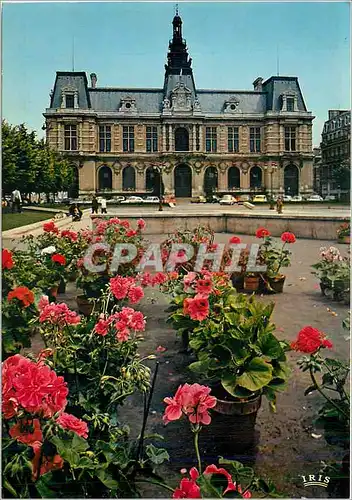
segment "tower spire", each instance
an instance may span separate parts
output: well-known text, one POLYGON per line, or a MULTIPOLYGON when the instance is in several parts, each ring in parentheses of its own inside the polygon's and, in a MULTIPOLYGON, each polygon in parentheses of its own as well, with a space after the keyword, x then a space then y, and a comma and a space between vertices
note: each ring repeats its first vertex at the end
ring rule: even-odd
POLYGON ((175 15, 178 16, 179 14, 178 7, 178 3, 176 3, 175 10, 175 15))

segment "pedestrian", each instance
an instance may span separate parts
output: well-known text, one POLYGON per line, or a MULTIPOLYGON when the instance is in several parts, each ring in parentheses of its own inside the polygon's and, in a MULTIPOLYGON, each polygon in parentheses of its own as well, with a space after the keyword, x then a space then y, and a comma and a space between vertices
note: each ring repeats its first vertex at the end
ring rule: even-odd
POLYGON ((94 194, 93 196, 92 201, 92 214, 96 213, 97 214, 98 214, 98 210, 99 206, 97 198, 94 194))
POLYGON ((106 214, 107 212, 107 202, 105 198, 103 196, 101 199, 101 212, 102 214, 106 214))
POLYGON ((283 197, 281 196, 280 195, 277 199, 276 205, 277 211, 278 214, 282 214, 283 204, 283 197))
POLYGON ((12 193, 12 212, 16 211, 15 210, 16 207, 19 214, 20 212, 21 214, 21 206, 22 200, 20 192, 18 189, 15 189, 12 193))

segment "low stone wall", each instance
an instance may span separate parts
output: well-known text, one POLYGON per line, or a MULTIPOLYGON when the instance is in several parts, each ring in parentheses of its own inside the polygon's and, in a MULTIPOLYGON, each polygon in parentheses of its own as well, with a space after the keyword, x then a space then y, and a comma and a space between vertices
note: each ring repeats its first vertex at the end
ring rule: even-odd
MULTIPOLYGON (((143 218, 147 224, 144 234, 169 234, 178 229, 193 229, 199 226, 209 226, 214 232, 221 233, 227 233, 239 235, 254 235, 256 230, 260 227, 264 227, 268 229, 273 236, 279 236, 286 231, 292 231, 298 238, 330 240, 336 240, 336 232, 339 226, 344 222, 349 222, 349 217, 323 216, 295 215, 276 214, 270 215, 263 215, 251 213, 245 214, 222 213, 194 215, 188 214, 164 212, 164 213, 143 214, 143 218)), ((121 215, 121 218, 129 220, 134 227, 141 215, 125 213, 121 215)), ((117 214, 91 215, 92 220, 97 219, 107 219, 117 216, 117 214)))

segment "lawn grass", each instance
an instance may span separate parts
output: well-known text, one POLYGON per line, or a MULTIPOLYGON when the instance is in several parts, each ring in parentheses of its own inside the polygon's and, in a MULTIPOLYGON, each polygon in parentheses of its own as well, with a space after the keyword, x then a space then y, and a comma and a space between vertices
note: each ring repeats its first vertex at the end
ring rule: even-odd
POLYGON ((44 220, 53 218, 55 214, 35 211, 26 210, 21 213, 2 213, 2 231, 6 231, 14 228, 23 226, 44 220))

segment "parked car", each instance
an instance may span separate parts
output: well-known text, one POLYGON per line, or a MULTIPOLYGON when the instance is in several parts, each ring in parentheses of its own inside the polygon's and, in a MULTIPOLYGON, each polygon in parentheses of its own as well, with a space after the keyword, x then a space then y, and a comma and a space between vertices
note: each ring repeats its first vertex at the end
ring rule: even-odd
POLYGON ((223 195, 219 202, 222 205, 232 205, 236 203, 236 199, 231 195, 223 195))
POLYGON ((307 199, 307 201, 312 202, 322 202, 323 200, 323 199, 320 195, 314 194, 312 195, 310 195, 307 199))
POLYGON ((206 198, 206 202, 209 203, 219 203, 220 199, 217 195, 208 195, 206 198))
POLYGON ((121 201, 121 204, 143 204, 143 202, 144 202, 142 198, 138 196, 129 196, 131 197, 124 199, 126 200, 121 201))
POLYGON ((239 195, 237 198, 237 203, 241 204, 245 202, 251 202, 251 196, 249 195, 245 194, 243 195, 239 195))
POLYGON ((300 195, 297 195, 293 196, 291 201, 294 202, 302 202, 303 200, 302 196, 300 195))
POLYGON ((334 195, 327 195, 326 197, 325 195, 324 201, 336 201, 337 197, 334 195))
POLYGON ((206 199, 204 196, 199 196, 195 197, 191 199, 191 203, 206 203, 207 200, 206 199))
POLYGON ((160 200, 159 201, 159 197, 155 196, 150 196, 143 199, 143 201, 144 203, 149 204, 158 204, 160 200))
POLYGON ((266 195, 255 195, 253 198, 252 202, 255 203, 257 202, 264 203, 268 201, 266 195))
POLYGON ((114 197, 110 200, 107 200, 107 203, 114 204, 119 204, 126 199, 125 198, 124 196, 116 196, 118 197, 114 197))

